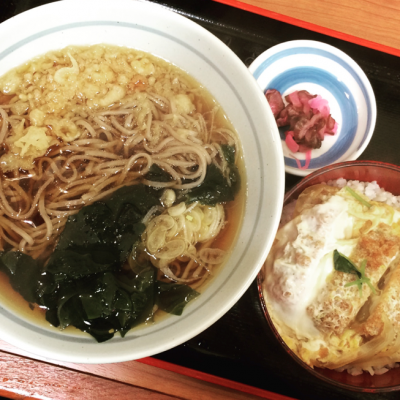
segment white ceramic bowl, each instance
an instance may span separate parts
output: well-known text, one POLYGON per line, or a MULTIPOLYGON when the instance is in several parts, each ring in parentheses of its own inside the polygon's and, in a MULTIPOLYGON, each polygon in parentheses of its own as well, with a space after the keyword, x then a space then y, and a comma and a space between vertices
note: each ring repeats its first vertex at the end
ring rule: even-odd
POLYGON ((135 329, 122 338, 118 335, 108 342, 98 344, 90 336, 69 334, 39 326, 14 313, 3 304, 0 308, 0 337, 16 346, 43 357, 70 362, 85 363, 119 362, 148 356, 167 350, 188 340, 211 325, 234 305, 254 280, 270 248, 278 226, 284 195, 284 166, 279 134, 272 115, 262 93, 246 67, 235 54, 213 35, 190 20, 154 4, 128 0, 71 0, 53 3, 31 10, 7 21, 0 25, 0 75, 35 56, 70 45, 85 45, 104 43, 126 46, 146 51, 168 60, 187 71, 210 91, 222 106, 241 138, 247 177, 247 191, 248 195, 242 227, 235 247, 225 266, 208 287, 206 291, 188 305, 180 317, 171 316, 156 324, 135 329))
POLYGON ((269 49, 256 58, 249 68, 264 93, 269 89, 276 89, 284 96, 296 90, 306 90, 313 94, 318 94, 328 101, 331 110, 331 114, 338 124, 338 130, 334 136, 325 135, 321 148, 312 150, 311 161, 307 169, 300 169, 295 159, 299 160, 303 168, 306 164, 304 152, 293 154, 288 148, 284 140, 284 134, 285 128, 281 128, 282 145, 285 159, 286 172, 300 176, 304 176, 318 169, 334 163, 348 161, 357 159, 368 145, 374 131, 376 120, 376 103, 374 94, 369 81, 362 69, 346 54, 334 47, 324 43, 313 41, 299 40, 282 43, 269 49))

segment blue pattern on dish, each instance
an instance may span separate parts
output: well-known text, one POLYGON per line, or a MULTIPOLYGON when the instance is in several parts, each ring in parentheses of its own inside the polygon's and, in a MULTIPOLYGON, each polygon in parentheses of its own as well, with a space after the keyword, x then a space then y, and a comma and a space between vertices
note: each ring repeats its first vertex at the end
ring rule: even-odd
POLYGON ((325 50, 311 47, 296 47, 284 50, 270 56, 257 67, 253 74, 253 76, 257 79, 262 75, 264 71, 277 61, 288 56, 299 55, 315 55, 323 57, 333 61, 348 71, 348 72, 356 82, 360 89, 366 102, 367 108, 367 113, 366 111, 367 118, 366 133, 360 143, 358 149, 362 146, 367 137, 367 133, 371 128, 372 105, 365 86, 357 73, 351 65, 350 65, 340 57, 325 50))
MULTIPOLYGON (((266 89, 277 89, 281 94, 294 85, 302 83, 312 83, 317 84, 327 89, 335 98, 340 108, 342 116, 341 131, 335 144, 325 153, 318 157, 312 159, 308 169, 315 169, 333 163, 347 151, 353 141, 357 131, 358 122, 357 119, 357 110, 355 101, 347 86, 340 81, 333 75, 321 69, 313 67, 297 67, 285 71, 270 81, 266 89)), ((293 158, 285 157, 285 164, 291 167, 297 168, 297 163, 293 158)), ((301 164, 304 165, 304 160, 301 164)))

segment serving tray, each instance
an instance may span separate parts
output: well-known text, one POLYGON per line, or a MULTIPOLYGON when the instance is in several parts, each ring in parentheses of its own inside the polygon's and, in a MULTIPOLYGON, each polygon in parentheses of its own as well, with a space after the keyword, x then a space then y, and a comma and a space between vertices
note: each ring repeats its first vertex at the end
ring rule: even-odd
MULTIPOLYGON (((252 398, 282 399, 286 397, 311 400, 357 399, 392 400, 399 398, 399 393, 374 394, 345 391, 321 382, 298 366, 282 349, 269 328, 259 302, 257 284, 255 280, 243 296, 228 313, 203 333, 175 348, 139 362, 143 365, 151 366, 192 378, 240 391, 252 398)), ((400 124, 400 58, 388 53, 350 42, 352 38, 340 34, 341 39, 296 26, 268 17, 209 0, 152 0, 153 2, 169 8, 195 21, 213 33, 232 49, 247 66, 261 53, 273 45, 290 40, 301 39, 321 41, 335 46, 353 58, 365 72, 371 83, 377 100, 378 116, 374 136, 360 159, 383 161, 400 165, 400 136, 398 132, 400 124)), ((2 3, 0 10, 0 22, 30 8, 51 2, 47 0, 15 0, 2 3)), ((118 367, 109 366, 105 374, 105 368, 98 366, 96 370, 100 376, 113 380, 118 367)), ((300 181, 299 177, 286 174, 286 191, 300 181)), ((126 375, 137 373, 136 363, 126 364, 126 375)), ((22 353, 5 345, 0 347, 13 357, 22 353)), ((182 398, 201 398, 190 392, 182 398)), ((0 396, 12 393, 1 390, 2 384, 0 379, 0 396)), ((79 370, 94 373, 82 366, 79 370)), ((195 385, 190 379, 186 385, 195 385)), ((154 382, 158 381, 155 374, 154 382)))

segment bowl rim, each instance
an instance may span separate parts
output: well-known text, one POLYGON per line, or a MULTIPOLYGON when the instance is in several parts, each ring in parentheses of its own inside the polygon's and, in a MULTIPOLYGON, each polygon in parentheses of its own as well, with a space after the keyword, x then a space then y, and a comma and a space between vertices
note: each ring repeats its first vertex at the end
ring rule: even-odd
MULTIPOLYGON (((269 314, 267 305, 264 298, 263 289, 263 267, 257 276, 256 280, 259 299, 264 316, 267 321, 269 327, 272 331, 277 342, 279 342, 285 352, 299 365, 315 377, 331 385, 355 392, 372 393, 380 393, 400 391, 400 384, 373 388, 368 388, 340 382, 324 375, 317 369, 312 368, 299 358, 289 347, 282 338, 275 326, 269 314)), ((366 160, 351 160, 329 165, 313 172, 302 179, 285 194, 284 201, 284 206, 300 188, 304 186, 303 190, 312 185, 306 185, 315 178, 324 174, 332 170, 339 170, 351 166, 357 167, 360 166, 377 166, 392 170, 400 173, 400 166, 390 163, 380 161, 366 160)))
MULTIPOLYGON (((249 66, 249 70, 253 75, 257 82, 262 74, 263 70, 259 73, 259 77, 254 75, 266 60, 275 54, 284 50, 301 47, 310 47, 326 51, 338 57, 348 64, 356 74, 361 81, 365 89, 367 97, 365 99, 368 104, 372 114, 369 117, 371 122, 363 143, 351 154, 350 154, 346 160, 333 162, 337 163, 356 160, 363 153, 370 142, 375 129, 377 117, 377 108, 375 95, 371 83, 363 70, 356 61, 343 51, 327 43, 314 40, 292 40, 277 44, 269 48, 257 56, 249 66)), ((299 176, 306 176, 320 169, 307 169, 303 170, 296 167, 288 166, 285 161, 285 172, 299 176)), ((263 94, 266 89, 262 87, 263 94)), ((326 165, 332 165, 332 163, 326 165)))

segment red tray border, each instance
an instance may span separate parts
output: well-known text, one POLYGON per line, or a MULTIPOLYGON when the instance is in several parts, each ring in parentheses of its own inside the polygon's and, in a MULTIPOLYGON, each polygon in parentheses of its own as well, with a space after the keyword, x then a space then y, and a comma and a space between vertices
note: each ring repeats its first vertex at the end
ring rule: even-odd
POLYGON ((241 383, 223 378, 210 374, 171 363, 151 357, 141 358, 135 361, 155 367, 159 368, 193 378, 239 391, 266 399, 271 400, 296 400, 293 398, 289 397, 241 383))

